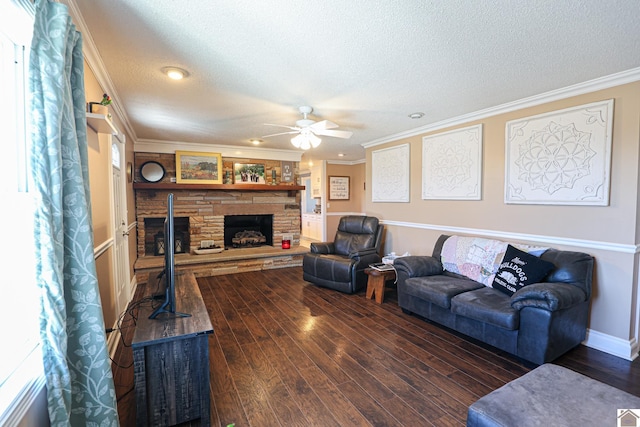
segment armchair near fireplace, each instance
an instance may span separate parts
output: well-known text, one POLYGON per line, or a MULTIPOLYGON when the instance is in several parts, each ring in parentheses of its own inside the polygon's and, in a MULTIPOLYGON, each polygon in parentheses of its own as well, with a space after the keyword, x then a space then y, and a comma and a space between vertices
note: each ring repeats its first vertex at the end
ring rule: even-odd
POLYGON ((317 285, 337 290, 349 294, 357 292, 365 287, 367 278, 364 271, 371 263, 381 262, 380 252, 383 229, 377 218, 365 216, 345 216, 340 219, 334 242, 311 243, 310 250, 303 258, 303 279, 317 285))

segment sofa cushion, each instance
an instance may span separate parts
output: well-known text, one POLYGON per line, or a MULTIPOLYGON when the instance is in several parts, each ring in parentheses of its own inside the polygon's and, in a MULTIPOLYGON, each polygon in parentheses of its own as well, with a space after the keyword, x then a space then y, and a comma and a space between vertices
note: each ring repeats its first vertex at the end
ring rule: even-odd
POLYGON ((445 275, 438 275, 434 276, 427 276, 410 278, 405 281, 405 285, 402 290, 409 295, 428 301, 446 309, 451 309, 451 299, 458 294, 484 287, 480 283, 464 278, 457 278, 445 275))
POLYGON ((375 247, 375 234, 353 234, 344 232, 337 230, 334 242, 334 249, 336 254, 348 256, 352 253, 375 247))
POLYGON ((493 288, 510 296, 523 287, 540 281, 554 268, 554 264, 543 260, 535 256, 522 251, 508 244, 506 252, 493 281, 492 286, 493 288))
POLYGON ((519 328, 519 311, 511 307, 511 299, 506 295, 494 289, 485 287, 479 289, 459 294, 452 298, 451 303, 451 311, 455 314, 490 324, 509 330, 515 330, 519 328))
POLYGON ((472 237, 451 236, 444 243, 441 253, 441 261, 445 270, 455 273, 460 274, 485 285, 489 286, 493 280, 494 275, 497 269, 507 247, 507 243, 496 240, 472 237))
MULTIPOLYGON (((508 246, 507 242, 497 240, 474 237, 454 236, 447 237, 439 251, 444 270, 464 276, 490 287, 508 246)), ((539 255, 549 248, 515 243, 511 245, 532 254, 539 255)))

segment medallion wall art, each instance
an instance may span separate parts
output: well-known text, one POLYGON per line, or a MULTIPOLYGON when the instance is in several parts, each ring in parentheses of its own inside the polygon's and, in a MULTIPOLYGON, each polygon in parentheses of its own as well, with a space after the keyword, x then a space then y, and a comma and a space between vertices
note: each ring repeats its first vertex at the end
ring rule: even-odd
POLYGON ((481 200, 482 149, 483 137, 481 124, 434 135, 423 137, 422 150, 422 199, 481 200))
POLYGON ((609 202, 610 172, 612 137, 613 100, 607 100, 511 121, 506 123, 505 184, 505 203, 518 204, 597 205, 606 206, 609 202))
POLYGON ((409 143, 389 148, 378 150, 372 152, 372 202, 410 202, 410 147, 409 143))

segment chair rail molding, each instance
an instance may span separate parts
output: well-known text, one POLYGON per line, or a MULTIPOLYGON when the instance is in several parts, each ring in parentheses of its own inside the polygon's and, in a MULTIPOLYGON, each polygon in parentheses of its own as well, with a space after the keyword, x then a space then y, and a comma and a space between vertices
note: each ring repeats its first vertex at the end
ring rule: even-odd
POLYGON ((597 249, 608 251, 633 254, 639 253, 640 249, 640 245, 630 244, 624 244, 608 242, 550 236, 490 230, 461 227, 456 227, 441 225, 407 222, 388 220, 381 220, 381 223, 387 225, 439 231, 455 234, 470 234, 479 236, 492 238, 520 240, 539 243, 571 246, 575 247, 597 249))

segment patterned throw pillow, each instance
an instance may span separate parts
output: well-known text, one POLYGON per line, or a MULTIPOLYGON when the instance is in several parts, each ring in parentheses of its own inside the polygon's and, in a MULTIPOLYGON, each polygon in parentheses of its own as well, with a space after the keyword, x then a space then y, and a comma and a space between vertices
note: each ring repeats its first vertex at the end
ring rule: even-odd
POLYGON ((492 287, 510 296, 526 285, 537 283, 545 277, 555 266, 551 263, 528 253, 522 251, 508 244, 506 252, 492 283, 492 287))

